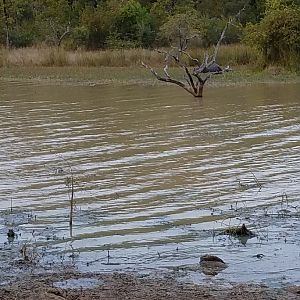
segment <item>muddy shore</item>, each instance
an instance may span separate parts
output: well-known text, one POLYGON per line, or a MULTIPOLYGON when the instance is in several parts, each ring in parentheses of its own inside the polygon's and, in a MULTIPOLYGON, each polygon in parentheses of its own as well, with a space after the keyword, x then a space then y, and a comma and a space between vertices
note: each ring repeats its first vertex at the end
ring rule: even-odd
POLYGON ((9 300, 13 299, 18 300, 44 300, 48 299, 55 300, 61 300, 65 299, 72 300, 113 299, 142 299, 146 300, 161 299, 229 299, 236 300, 241 299, 245 300, 256 299, 256 300, 275 299, 281 300, 288 299, 300 299, 300 287, 292 287, 277 289, 269 288, 265 286, 258 285, 244 284, 235 285, 227 288, 215 286, 204 286, 185 283, 178 283, 175 278, 169 278, 159 279, 138 277, 132 274, 121 273, 101 274, 94 274, 96 273, 82 275, 77 273, 58 273, 60 274, 42 275, 37 275, 25 278, 15 283, 0 287, 0 300, 9 300), (80 282, 84 283, 88 279, 94 284, 90 287, 81 288, 80 282), (69 283, 73 281, 73 288, 69 283))

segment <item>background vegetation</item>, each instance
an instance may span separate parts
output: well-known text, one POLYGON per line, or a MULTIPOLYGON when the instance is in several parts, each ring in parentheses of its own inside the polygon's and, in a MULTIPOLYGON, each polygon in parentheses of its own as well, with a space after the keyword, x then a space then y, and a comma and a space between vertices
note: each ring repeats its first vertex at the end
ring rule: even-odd
MULTIPOLYGON (((157 47, 167 47, 171 44, 176 44, 178 36, 182 35, 197 36, 191 45, 192 48, 205 48, 210 47, 216 43, 224 26, 230 16, 234 16, 245 6, 234 25, 230 26, 223 41, 224 45, 242 43, 254 48, 260 53, 261 61, 264 65, 277 64, 295 68, 300 64, 300 0, 118 0, 0 0, 0 42, 3 48, 14 48, 33 47, 40 49, 47 46, 68 50, 96 50, 140 48, 149 49, 157 47)), ((56 57, 60 56, 62 61, 72 61, 63 51, 53 50, 48 50, 44 64, 51 63, 51 55, 56 57)), ((0 64, 4 65, 8 57, 3 58, 3 49, 0 64)), ((252 52, 251 59, 258 60, 257 53, 252 52)), ((119 56, 130 53, 117 51, 119 56)), ((249 54, 249 48, 240 46, 244 50, 249 54)), ((240 56, 250 56, 243 51, 240 56)), ((89 60, 87 55, 84 60, 89 60)))

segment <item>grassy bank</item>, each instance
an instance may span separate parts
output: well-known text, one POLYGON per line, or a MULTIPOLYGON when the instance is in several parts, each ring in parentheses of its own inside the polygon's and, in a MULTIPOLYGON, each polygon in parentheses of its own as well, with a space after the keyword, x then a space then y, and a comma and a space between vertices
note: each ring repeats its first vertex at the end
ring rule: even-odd
MULTIPOLYGON (((89 51, 67 51, 63 49, 53 48, 24 48, 7 50, 2 48, 0 51, 0 67, 21 66, 31 67, 35 66, 46 67, 60 67, 64 66, 83 67, 133 67, 139 65, 143 61, 153 66, 158 66, 164 64, 164 56, 154 50, 140 49, 115 50, 89 51)), ((221 47, 219 52, 218 63, 222 65, 229 65, 233 66, 240 65, 255 65, 258 59, 258 55, 256 51, 249 47, 242 45, 229 45, 221 47)), ((192 49, 189 53, 193 56, 202 59, 207 51, 211 53, 213 49, 192 49)))
MULTIPOLYGON (((61 49, 53 48, 25 48, 23 49, 13 49, 9 51, 5 49, 0 49, 0 78, 3 80, 20 80, 39 81, 60 83, 85 84, 83 85, 108 83, 111 84, 157 84, 158 82, 148 70, 144 69, 141 65, 141 60, 154 67, 157 71, 161 71, 164 64, 164 56, 154 51, 142 49, 97 51, 93 52, 81 51, 72 52, 61 49)), ((262 71, 257 66, 258 54, 250 48, 242 45, 232 45, 230 46, 224 46, 220 49, 218 62, 222 65, 230 65, 234 71, 219 76, 215 76, 209 81, 208 85, 228 85, 243 84, 259 82, 300 82, 300 76, 278 67, 272 67, 262 71)), ((169 73, 182 80, 183 76, 182 70, 179 68, 170 67, 169 73)), ((194 57, 203 57, 205 53, 203 49, 195 49, 190 53, 194 57)))
MULTIPOLYGON (((36 82, 41 82, 47 84, 61 84, 84 85, 109 84, 140 84, 147 85, 166 84, 156 80, 150 72, 141 66, 116 68, 117 67, 81 67, 77 66, 55 67, 42 67, 38 66, 32 67, 20 66, 0 67, 0 80, 14 80, 36 82)), ((287 72, 282 69, 274 67, 261 71, 245 66, 237 66, 233 68, 233 72, 226 73, 222 75, 215 76, 208 81, 209 86, 242 85, 256 83, 285 82, 300 82, 300 76, 294 73, 287 72)), ((180 79, 183 79, 183 74, 181 69, 177 68, 170 68, 169 73, 180 79)), ((157 71, 162 73, 162 67, 156 67, 157 71)))

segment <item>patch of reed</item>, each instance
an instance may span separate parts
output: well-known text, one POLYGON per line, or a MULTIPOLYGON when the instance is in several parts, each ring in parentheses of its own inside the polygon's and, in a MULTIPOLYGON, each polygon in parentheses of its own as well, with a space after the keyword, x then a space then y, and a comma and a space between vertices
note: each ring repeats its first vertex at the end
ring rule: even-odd
POLYGON ((2 48, 0 48, 0 67, 3 67, 4 65, 5 56, 6 56, 4 53, 4 49, 2 48))
MULTIPOLYGON (((2 48, 0 51, 0 66, 44 66, 48 67, 71 66, 96 67, 129 67, 140 66, 142 61, 146 62, 150 65, 155 67, 164 65, 164 56, 156 51, 152 50, 138 48, 134 49, 106 50, 96 51, 85 51, 81 50, 73 51, 67 51, 63 49, 44 47, 33 47, 29 48, 24 48, 7 50, 2 48)), ((242 45, 230 45, 226 46, 222 46, 219 50, 217 61, 220 65, 231 65, 229 66, 256 64, 258 57, 258 53, 250 47, 242 45)), ((212 53, 214 49, 203 49, 195 48, 188 51, 192 56, 197 58, 202 62, 205 52, 212 53)))
POLYGON ((71 65, 81 66, 108 67, 125 67, 140 66, 142 61, 150 61, 156 65, 163 62, 163 57, 155 51, 144 49, 125 49, 123 50, 105 50, 89 52, 81 51, 74 52, 69 54, 70 61, 71 65))
POLYGON ((23 48, 13 49, 2 51, 3 55, 4 64, 7 66, 63 66, 67 65, 67 56, 66 51, 60 49, 54 48, 37 48, 32 47, 28 48, 23 48))
POLYGON ((65 66, 69 65, 68 58, 68 54, 65 50, 61 49, 54 48, 50 48, 46 50, 45 53, 44 58, 43 56, 41 65, 44 66, 65 66))
MULTIPOLYGON (((217 59, 217 63, 223 66, 230 65, 228 66, 247 65, 255 65, 257 62, 259 57, 259 53, 254 49, 248 46, 240 44, 234 45, 225 45, 221 46, 218 52, 217 59)), ((202 61, 206 53, 212 55, 214 51, 213 47, 208 49, 192 49, 190 52, 191 56, 196 58, 202 61)))

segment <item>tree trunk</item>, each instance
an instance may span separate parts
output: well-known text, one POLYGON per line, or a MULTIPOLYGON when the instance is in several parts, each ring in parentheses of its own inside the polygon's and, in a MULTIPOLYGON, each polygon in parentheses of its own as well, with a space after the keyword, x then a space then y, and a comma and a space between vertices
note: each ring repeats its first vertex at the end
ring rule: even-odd
POLYGON ((199 82, 196 88, 196 92, 194 96, 197 97, 201 97, 203 96, 203 92, 204 84, 206 83, 203 83, 199 82))
MULTIPOLYGON (((165 82, 176 84, 194 96, 199 98, 203 96, 203 89, 206 82, 213 75, 222 74, 231 70, 229 66, 225 68, 220 67, 216 62, 217 55, 222 41, 229 26, 233 24, 233 21, 240 16, 241 12, 245 10, 246 4, 234 17, 230 17, 224 28, 218 41, 215 47, 214 52, 210 60, 210 55, 206 54, 202 63, 196 58, 193 57, 186 51, 190 40, 196 36, 188 37, 181 29, 180 23, 178 24, 179 30, 179 43, 178 47, 171 47, 171 51, 167 51, 158 49, 157 52, 165 55, 165 66, 163 70, 164 74, 163 76, 159 75, 152 67, 142 62, 142 66, 150 70, 153 75, 159 80, 165 82), (171 59, 176 65, 184 70, 184 76, 185 80, 184 82, 171 77, 168 71, 168 64, 171 59), (188 60, 193 62, 197 66, 192 69, 181 56, 186 56, 188 60)), ((176 0, 171 0, 171 3, 176 4, 176 0)))
POLYGON ((6 36, 6 48, 9 49, 10 45, 9 32, 8 17, 9 19, 6 7, 6 0, 3 0, 3 11, 5 24, 6 36))

